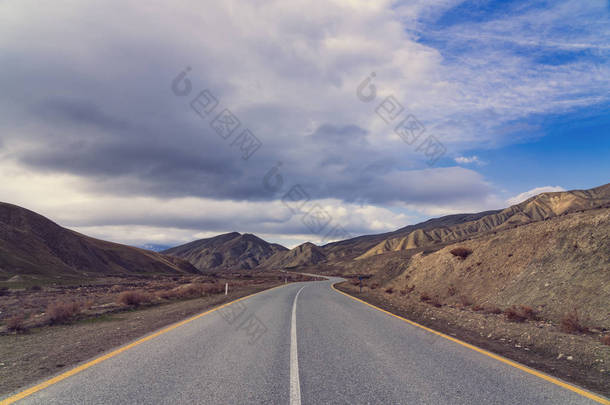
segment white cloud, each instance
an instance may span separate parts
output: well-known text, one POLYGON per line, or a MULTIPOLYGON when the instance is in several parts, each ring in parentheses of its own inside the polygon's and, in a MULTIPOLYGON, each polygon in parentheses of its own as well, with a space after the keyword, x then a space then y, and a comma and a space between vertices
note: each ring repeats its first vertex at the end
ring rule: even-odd
POLYGON ((547 192, 556 192, 567 191, 563 187, 559 186, 541 186, 543 187, 538 187, 522 193, 510 198, 506 201, 508 205, 513 205, 518 204, 536 195, 547 192))
POLYGON ((474 163, 478 165, 482 165, 484 163, 475 155, 471 156, 459 156, 454 159, 456 163, 461 164, 470 164, 474 163))

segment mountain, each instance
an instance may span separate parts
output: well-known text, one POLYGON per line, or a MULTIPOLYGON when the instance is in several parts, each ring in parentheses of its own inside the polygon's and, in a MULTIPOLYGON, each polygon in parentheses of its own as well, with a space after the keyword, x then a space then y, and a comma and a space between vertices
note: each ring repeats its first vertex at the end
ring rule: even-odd
POLYGON ((542 221, 570 213, 606 206, 610 201, 610 183, 590 190, 579 190, 563 192, 542 193, 523 202, 500 211, 493 211, 474 219, 452 225, 444 224, 433 224, 437 226, 420 227, 409 232, 405 235, 384 239, 361 255, 356 259, 361 259, 393 251, 408 250, 432 245, 452 243, 485 233, 494 232, 534 222, 542 221))
POLYGON ((9 278, 16 275, 40 278, 85 277, 93 277, 102 275, 198 273, 196 269, 186 261, 145 250, 92 238, 62 227, 48 219, 32 211, 7 203, 0 203, 0 278, 9 278))
POLYGON ((442 227, 447 227, 466 222, 476 220, 484 216, 500 212, 500 210, 494 211, 487 211, 479 213, 469 214, 455 214, 431 219, 421 223, 406 226, 395 231, 381 234, 367 235, 330 243, 322 246, 324 254, 332 261, 341 260, 349 260, 357 257, 363 254, 376 245, 390 238, 399 238, 407 235, 414 231, 421 229, 432 229, 442 227))
POLYGON ((164 254, 181 258, 188 261, 201 271, 231 269, 253 269, 270 257, 279 252, 287 251, 286 247, 276 244, 271 244, 252 234, 242 234, 233 232, 214 237, 198 240, 163 251, 164 254))
POLYGON ((276 253, 263 262, 262 266, 268 268, 293 268, 303 266, 311 266, 328 260, 323 250, 323 249, 309 242, 306 242, 290 250, 280 251, 276 253))

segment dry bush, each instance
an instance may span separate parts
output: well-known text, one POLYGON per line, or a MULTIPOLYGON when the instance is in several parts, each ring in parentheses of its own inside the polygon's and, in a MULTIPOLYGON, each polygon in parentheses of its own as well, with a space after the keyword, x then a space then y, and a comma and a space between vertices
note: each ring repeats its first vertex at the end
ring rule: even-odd
POLYGON ((64 323, 68 321, 76 315, 81 311, 81 307, 80 303, 76 302, 64 302, 60 301, 58 302, 54 302, 49 304, 46 309, 46 317, 50 324, 55 324, 64 323))
POLYGON ((407 290, 403 290, 405 289, 399 291, 401 296, 405 296, 407 294, 407 290))
POLYGON ((440 301, 438 297, 436 296, 434 297, 433 297, 427 302, 430 304, 438 308, 442 307, 443 305, 440 301))
POLYGON ((524 322, 527 318, 521 315, 520 311, 514 306, 509 308, 508 308, 504 311, 505 317, 506 315, 507 320, 515 322, 524 322))
POLYGON ((219 294, 224 293, 224 286, 219 284, 205 284, 207 285, 203 285, 203 293, 206 294, 219 294))
POLYGON ((21 332, 25 330, 25 316, 22 314, 17 314, 7 319, 6 322, 7 329, 10 331, 19 332, 21 332))
POLYGON ((567 333, 576 333, 578 332, 583 333, 589 330, 583 324, 576 310, 574 310, 564 315, 565 316, 561 319, 560 328, 561 331, 567 333))
POLYGON ((538 318, 536 313, 532 307, 522 305, 518 307, 514 306, 505 310, 504 313, 506 316, 507 320, 517 322, 523 322, 527 320, 537 320, 538 318))
POLYGON ((39 285, 33 285, 28 288, 29 291, 41 291, 42 289, 43 288, 39 285))
POLYGON ((485 308, 484 312, 486 313, 493 314, 501 314, 502 312, 503 311, 499 308, 494 306, 490 307, 485 308))
POLYGON ((385 292, 385 293, 389 294, 393 294, 393 288, 390 287, 386 289, 385 292))
POLYGON ((610 334, 608 335, 606 335, 602 336, 600 340, 602 344, 610 346, 610 334))
POLYGON ((379 287, 379 284, 377 283, 372 283, 370 287, 371 290, 373 290, 379 287))
POLYGON ((109 290, 109 292, 113 293, 122 292, 123 290, 123 288, 119 285, 113 285, 109 290))
POLYGON ((475 311, 481 311, 485 308, 484 307, 478 304, 474 304, 476 305, 473 305, 472 310, 475 311))
POLYGON ((431 298, 427 293, 424 293, 420 294, 420 301, 425 302, 430 301, 431 299, 431 298))
POLYGON ((137 306, 141 304, 151 302, 153 298, 152 295, 143 291, 137 291, 132 290, 128 291, 123 291, 117 298, 117 303, 124 305, 128 305, 137 306))
POLYGON ((449 286, 447 290, 447 294, 450 296, 454 296, 457 292, 457 288, 454 286, 449 286))
POLYGON ((9 291, 8 287, 4 286, 3 286, 1 287, 0 288, 0 296, 8 295, 9 291))
POLYGON ((462 295, 462 296, 459 297, 459 300, 462 306, 467 307, 472 305, 474 303, 467 297, 462 295))
POLYGON ((453 249, 450 251, 451 254, 462 259, 464 259, 469 256, 472 252, 472 250, 468 248, 462 247, 458 247, 453 249))

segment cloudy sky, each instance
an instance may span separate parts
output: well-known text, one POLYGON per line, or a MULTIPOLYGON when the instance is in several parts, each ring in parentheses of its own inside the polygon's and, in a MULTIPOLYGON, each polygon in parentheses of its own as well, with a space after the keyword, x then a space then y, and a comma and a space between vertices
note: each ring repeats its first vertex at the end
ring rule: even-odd
POLYGON ((251 1, 64 1, 4 0, 0 6, 0 200, 33 209, 63 225, 93 236, 134 245, 173 245, 230 231, 252 232, 268 240, 292 246, 308 240, 318 243, 343 237, 391 230, 435 216, 500 208, 542 191, 595 187, 610 181, 610 7, 606 1, 507 2, 442 0, 388 1, 329 0, 251 1))

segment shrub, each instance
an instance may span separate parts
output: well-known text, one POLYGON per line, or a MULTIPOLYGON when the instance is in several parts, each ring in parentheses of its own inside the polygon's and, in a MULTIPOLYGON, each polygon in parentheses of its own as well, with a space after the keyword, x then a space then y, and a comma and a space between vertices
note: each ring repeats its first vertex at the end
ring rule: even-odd
POLYGON ((451 254, 462 259, 464 259, 469 256, 472 252, 472 250, 468 248, 462 247, 458 247, 453 249, 450 251, 451 254))
POLYGON ((454 286, 449 286, 447 292, 448 295, 450 296, 454 296, 457 292, 457 288, 454 286))
POLYGON ((17 314, 7 319, 6 322, 7 329, 10 331, 20 332, 25 330, 25 316, 22 314, 17 314))
POLYGON ((509 308, 508 308, 504 311, 505 317, 506 315, 507 320, 515 322, 523 322, 527 319, 526 317, 521 315, 518 309, 514 306, 509 308))
POLYGON ((537 320, 538 318, 536 313, 534 309, 528 306, 523 305, 518 307, 514 306, 505 310, 504 313, 508 320, 516 322, 523 322, 527 320, 537 320))
POLYGON ((431 299, 431 297, 426 293, 422 293, 420 296, 420 301, 425 302, 430 301, 431 299))
POLYGON ((403 290, 405 289, 399 291, 401 296, 405 296, 407 294, 407 290, 403 290))
POLYGON ((113 285, 109 290, 109 292, 114 293, 115 293, 123 291, 123 288, 119 285, 113 285))
POLYGON ((587 332, 588 330, 583 324, 576 310, 574 310, 564 315, 564 316, 561 320, 560 326, 560 330, 563 332, 568 333, 587 332))
POLYGON ((484 310, 486 313, 493 314, 501 314, 502 312, 502 310, 497 307, 488 307, 484 310))
POLYGON ((602 344, 610 346, 610 334, 608 335, 606 335, 602 336, 600 340, 602 344))
POLYGON ((148 293, 141 291, 135 291, 131 290, 129 291, 125 291, 118 295, 117 301, 119 304, 137 306, 143 303, 147 303, 152 301, 152 295, 148 293))
POLYGON ((386 289, 385 292, 385 293, 389 294, 393 294, 393 288, 390 287, 386 289))
POLYGON ((436 296, 432 298, 431 298, 428 303, 438 308, 442 307, 443 305, 440 301, 438 297, 436 296))
POLYGON ((370 287, 371 290, 373 290, 377 288, 378 286, 379 288, 379 284, 377 283, 372 283, 370 287))
POLYGON ((9 290, 8 287, 4 286, 3 286, 1 287, 0 288, 0 296, 8 295, 9 290))
POLYGON ((476 304, 472 307, 473 311, 482 311, 484 308, 480 305, 476 304))
POLYGON ((33 291, 41 291, 42 289, 43 288, 39 285, 33 285, 29 287, 28 290, 33 291))
POLYGON ((53 302, 48 305, 46 311, 46 315, 48 320, 50 324, 57 324, 66 322, 79 313, 81 309, 81 305, 77 302, 53 302))

